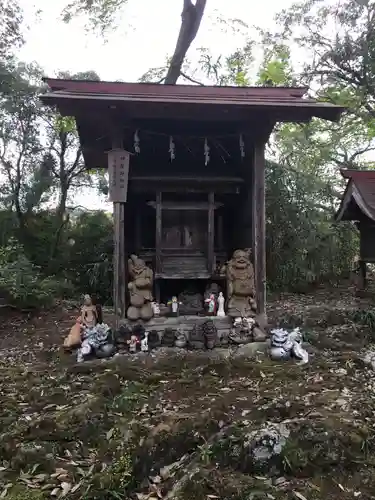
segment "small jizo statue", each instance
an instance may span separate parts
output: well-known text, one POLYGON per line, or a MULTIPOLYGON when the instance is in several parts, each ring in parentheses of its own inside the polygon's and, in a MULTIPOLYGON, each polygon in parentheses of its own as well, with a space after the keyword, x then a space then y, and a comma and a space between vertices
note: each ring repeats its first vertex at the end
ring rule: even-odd
POLYGON ((98 323, 98 311, 96 305, 94 305, 92 299, 90 295, 86 294, 84 297, 84 301, 83 305, 81 309, 81 322, 82 326, 87 328, 91 328, 95 327, 98 323))

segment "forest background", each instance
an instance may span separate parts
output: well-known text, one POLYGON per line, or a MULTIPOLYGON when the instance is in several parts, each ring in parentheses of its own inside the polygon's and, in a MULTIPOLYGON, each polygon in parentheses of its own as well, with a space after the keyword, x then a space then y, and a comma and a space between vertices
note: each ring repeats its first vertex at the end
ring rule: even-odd
MULTIPOLYGON (((348 107, 339 124, 314 119, 310 124, 284 124, 276 128, 267 147, 266 195, 267 213, 267 285, 270 290, 304 291, 322 283, 335 283, 348 276, 358 249, 358 234, 351 224, 334 224, 333 218, 343 191, 340 168, 374 168, 375 132, 375 2, 367 0, 342 0, 338 1, 304 0, 277 14, 275 28, 270 31, 247 25, 243 20, 216 15, 215 23, 225 35, 238 42, 237 50, 218 56, 210 46, 198 46, 196 35, 203 26, 209 0, 180 0, 182 17, 175 20, 180 27, 176 44, 165 57, 165 64, 139 75, 139 80, 173 84, 184 83, 243 86, 248 85, 284 86, 305 85, 313 97, 348 107)), ((41 105, 39 95, 46 91, 41 79, 45 71, 36 63, 24 63, 21 57, 27 29, 21 5, 17 0, 0 0, 0 295, 3 302, 25 308, 47 306, 55 299, 93 292, 105 303, 111 303, 111 290, 113 239, 111 212, 105 209, 90 210, 79 205, 79 194, 83 191, 99 198, 107 193, 107 179, 102 171, 86 172, 74 122, 41 105)), ((74 0, 62 9, 59 23, 70 23, 82 18, 86 27, 104 39, 113 30, 129 26, 126 13, 134 0, 74 0), (118 19, 125 19, 119 27, 118 19)), ((94 80, 101 79, 95 68, 83 68, 81 73, 58 72, 55 76, 94 80)), ((36 15, 43 11, 43 0, 39 4, 36 15)))

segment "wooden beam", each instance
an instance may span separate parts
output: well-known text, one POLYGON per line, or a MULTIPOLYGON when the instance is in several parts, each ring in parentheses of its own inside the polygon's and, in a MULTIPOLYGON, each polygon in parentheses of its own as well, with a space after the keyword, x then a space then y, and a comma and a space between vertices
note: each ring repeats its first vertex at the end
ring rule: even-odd
MULTIPOLYGON (((161 204, 162 210, 183 210, 187 211, 196 210, 203 210, 208 211, 210 208, 210 203, 200 202, 162 202, 161 204)), ((219 208, 224 205, 221 203, 213 203, 212 206, 214 210, 219 208)), ((157 208, 157 203, 153 201, 150 201, 146 203, 153 208, 157 208)))
POLYGON ((262 321, 266 322, 266 237, 265 226, 266 222, 265 209, 265 141, 260 140, 254 145, 252 175, 252 199, 253 203, 252 210, 252 239, 253 257, 255 273, 255 279, 257 310, 258 315, 262 318, 262 321))
POLYGON ((241 190, 238 218, 234 223, 237 228, 236 248, 253 248, 254 228, 254 184, 253 180, 254 174, 254 150, 251 144, 251 137, 249 134, 245 136, 246 145, 248 146, 247 154, 243 162, 243 170, 244 184, 241 190), (251 164, 249 169, 249 159, 251 164))
POLYGON ((135 245, 138 252, 142 247, 142 225, 141 214, 138 210, 135 213, 136 220, 135 221, 136 225, 135 232, 135 245))
POLYGON ((208 207, 208 271, 210 275, 213 274, 214 268, 214 215, 215 205, 214 192, 211 191, 209 194, 208 207))
POLYGON ((175 192, 206 193, 211 189, 218 193, 236 194, 240 189, 243 183, 243 179, 236 177, 215 177, 167 176, 132 176, 130 171, 129 183, 130 182, 132 191, 137 192, 155 192, 159 191, 177 193, 175 192))
POLYGON ((222 214, 218 214, 217 224, 218 228, 217 241, 217 246, 220 250, 223 249, 224 245, 224 233, 223 216, 222 214))
POLYGON ((162 271, 161 266, 161 256, 162 234, 162 193, 159 191, 156 196, 156 230, 155 241, 156 259, 155 268, 156 273, 160 273, 162 271))
MULTIPOLYGON (((125 319, 126 315, 126 304, 127 276, 125 242, 125 203, 121 202, 113 202, 114 235, 113 275, 113 300, 114 304, 116 328, 118 328, 120 319, 125 319)), ((112 149, 123 148, 122 138, 116 130, 112 135, 112 149)))

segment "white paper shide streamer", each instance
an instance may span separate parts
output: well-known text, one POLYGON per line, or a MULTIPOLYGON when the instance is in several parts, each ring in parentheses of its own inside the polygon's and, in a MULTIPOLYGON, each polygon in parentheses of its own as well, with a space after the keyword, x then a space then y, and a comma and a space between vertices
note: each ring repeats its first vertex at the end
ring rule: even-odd
POLYGON ((175 158, 175 144, 172 136, 170 136, 169 141, 169 148, 170 158, 172 162, 175 158))
POLYGON ((135 153, 139 154, 140 152, 140 143, 139 132, 137 129, 134 134, 134 149, 135 153))
POLYGON ((240 133, 239 142, 240 149, 241 157, 242 158, 246 157, 245 156, 245 146, 242 133, 241 135, 240 133))
POLYGON ((205 138, 204 147, 205 167, 206 166, 207 166, 210 160, 210 146, 208 144, 207 138, 205 138))

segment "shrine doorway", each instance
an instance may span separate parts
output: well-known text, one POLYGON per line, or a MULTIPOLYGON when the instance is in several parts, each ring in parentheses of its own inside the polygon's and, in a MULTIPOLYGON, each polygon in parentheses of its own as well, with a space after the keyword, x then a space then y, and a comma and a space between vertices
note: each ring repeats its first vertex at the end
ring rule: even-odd
POLYGON ((206 254, 207 244, 208 220, 201 211, 192 209, 188 210, 180 209, 176 208, 171 210, 167 209, 162 210, 162 238, 161 245, 162 251, 180 251, 188 253, 197 253, 206 254))

